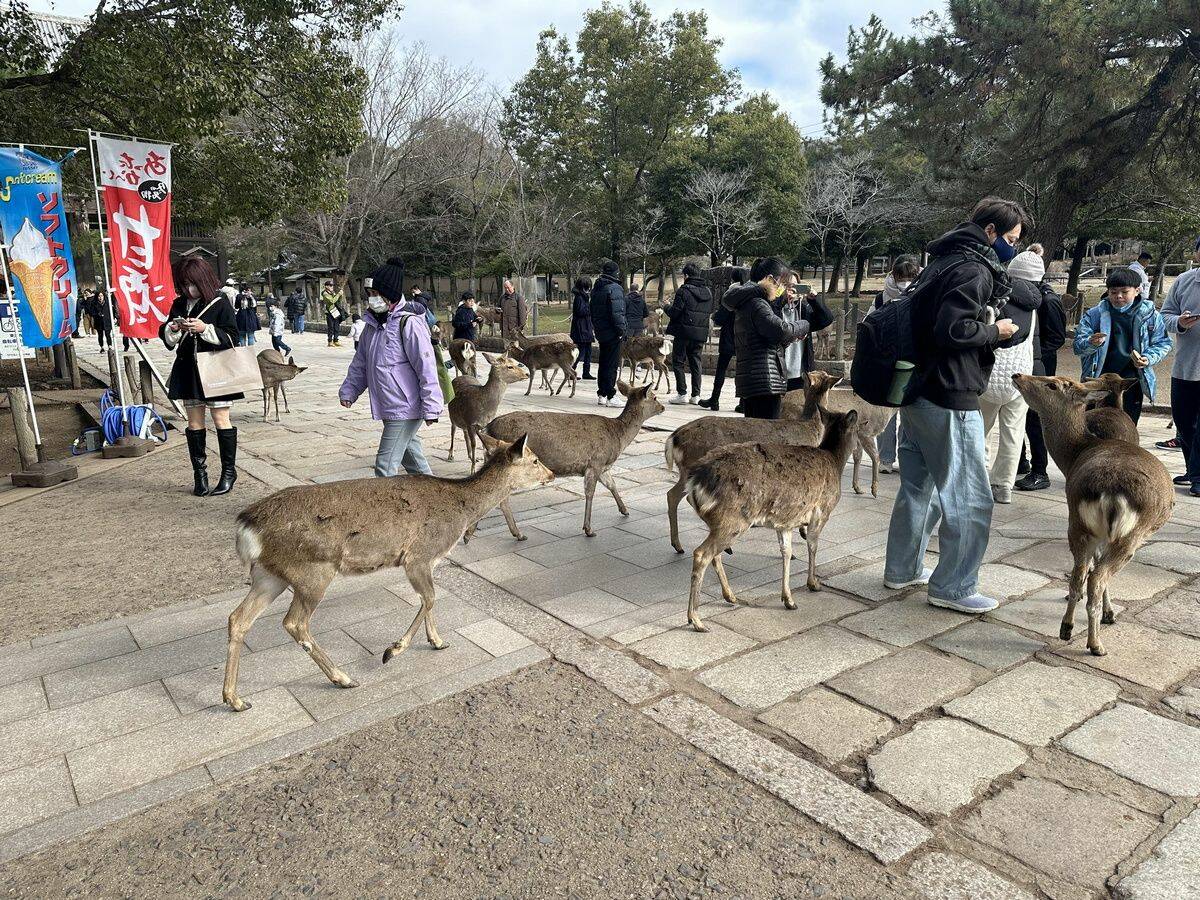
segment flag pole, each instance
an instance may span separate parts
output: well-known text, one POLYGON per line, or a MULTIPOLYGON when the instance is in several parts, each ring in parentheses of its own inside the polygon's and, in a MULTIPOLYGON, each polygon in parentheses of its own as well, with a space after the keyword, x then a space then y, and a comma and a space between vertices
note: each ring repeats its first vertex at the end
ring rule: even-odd
POLYGON ((29 404, 31 424, 33 431, 38 462, 43 462, 45 457, 39 426, 36 415, 30 381, 26 362, 22 331, 16 308, 17 300, 10 276, 8 261, 9 244, 0 244, 0 266, 3 270, 3 276, 6 294, 9 299, 9 311, 17 343, 18 356, 22 372, 26 396, 29 404))

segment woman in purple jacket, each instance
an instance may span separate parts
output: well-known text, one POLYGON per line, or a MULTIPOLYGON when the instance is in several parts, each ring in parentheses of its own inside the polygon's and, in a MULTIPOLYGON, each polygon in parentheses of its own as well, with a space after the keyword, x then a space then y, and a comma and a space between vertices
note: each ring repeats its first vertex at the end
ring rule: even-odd
POLYGON ((435 425, 445 404, 438 380, 430 332, 424 316, 403 294, 404 268, 402 260, 393 257, 364 280, 369 312, 364 317, 365 327, 339 394, 341 405, 349 409, 363 391, 367 391, 373 418, 385 422, 374 466, 376 477, 395 476, 401 464, 409 474, 432 474, 417 433, 422 423, 435 425))

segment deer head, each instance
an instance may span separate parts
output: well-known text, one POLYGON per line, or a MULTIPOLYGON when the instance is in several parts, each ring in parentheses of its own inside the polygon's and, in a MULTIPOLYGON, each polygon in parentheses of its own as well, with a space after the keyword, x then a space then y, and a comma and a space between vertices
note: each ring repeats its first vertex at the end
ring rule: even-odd
POLYGON ((493 437, 484 430, 480 430, 478 436, 488 453, 489 461, 495 460, 499 455, 504 454, 511 469, 511 486, 515 489, 545 484, 553 480, 554 475, 540 460, 529 445, 527 435, 523 435, 511 444, 493 437))
POLYGON ((665 407, 657 400, 650 383, 638 388, 632 388, 627 382, 621 381, 616 385, 621 394, 627 398, 626 405, 623 410, 622 415, 627 411, 636 416, 639 421, 643 421, 665 411, 665 407))
POLYGON ((498 356, 484 352, 483 355, 493 369, 499 369, 501 378, 506 384, 518 382, 526 378, 528 374, 524 367, 507 353, 498 356))
POLYGON ((1012 377, 1014 385, 1032 408, 1041 416, 1060 416, 1069 411, 1076 410, 1082 412, 1085 407, 1090 391, 1085 385, 1064 376, 1037 376, 1015 373, 1012 377))

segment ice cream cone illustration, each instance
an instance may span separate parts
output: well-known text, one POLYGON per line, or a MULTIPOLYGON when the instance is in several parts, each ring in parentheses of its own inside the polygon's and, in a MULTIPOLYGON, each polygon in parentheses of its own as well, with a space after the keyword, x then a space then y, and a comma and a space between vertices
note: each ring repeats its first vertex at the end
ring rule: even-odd
POLYGON ((54 302, 52 261, 48 241, 27 217, 16 235, 9 250, 11 271, 20 283, 43 336, 49 340, 53 331, 54 302))

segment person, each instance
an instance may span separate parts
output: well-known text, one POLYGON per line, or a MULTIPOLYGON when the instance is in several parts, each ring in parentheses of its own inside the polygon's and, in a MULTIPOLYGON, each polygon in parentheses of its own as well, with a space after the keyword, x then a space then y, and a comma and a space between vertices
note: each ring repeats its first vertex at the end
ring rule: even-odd
POLYGON ((297 286, 285 301, 286 310, 292 321, 292 334, 305 334, 308 299, 301 286, 297 286))
MULTIPOLYGON (((431 294, 426 294, 419 285, 413 284, 409 301, 418 304, 427 312, 434 312, 435 306, 433 298, 431 294)), ((436 321, 436 314, 433 319, 436 321)))
POLYGON ((363 333, 365 329, 366 325, 362 318, 358 313, 352 314, 352 323, 350 327, 350 336, 353 342, 353 347, 357 350, 363 333))
MULTIPOLYGON (((1175 354, 1172 367, 1171 390, 1171 407, 1184 460, 1185 471, 1174 479, 1175 484, 1188 487, 1191 496, 1200 496, 1200 326, 1200 268, 1193 268, 1176 278, 1164 301, 1161 315, 1169 332, 1176 335, 1175 354)), ((1193 249, 1195 261, 1200 264, 1200 237, 1196 238, 1193 249)))
POLYGON ((168 398, 183 401, 188 421, 185 433, 194 476, 193 494, 197 496, 214 496, 230 493, 236 480, 237 429, 230 423, 230 411, 234 401, 243 399, 242 393, 207 396, 201 380, 197 363, 197 355, 229 349, 237 345, 237 328, 234 311, 220 285, 217 275, 206 261, 195 256, 178 259, 173 268, 173 279, 177 295, 167 320, 160 329, 160 336, 167 348, 174 351, 175 357, 168 380, 168 398), (206 408, 215 428, 221 465, 219 481, 210 489, 207 468, 205 414, 206 408))
POLYGON ((342 291, 336 290, 332 281, 325 281, 321 295, 321 300, 326 316, 327 346, 340 347, 340 328, 345 316, 342 291))
POLYGON ((709 337, 713 300, 711 289, 697 264, 689 262, 683 268, 684 283, 676 293, 666 314, 670 321, 665 332, 673 338, 672 361, 676 384, 676 394, 669 402, 676 405, 699 403, 702 386, 702 350, 709 337), (691 371, 691 393, 687 393, 685 367, 691 371))
MULTIPOLYGON (((712 394, 708 400, 699 400, 699 406, 716 412, 720 410, 719 401, 721 391, 725 380, 728 367, 735 354, 736 348, 733 323, 734 319, 733 313, 717 302, 712 317, 713 324, 719 328, 718 356, 714 374, 712 394)), ((749 268, 737 267, 733 273, 733 281, 726 293, 735 287, 749 282, 749 268)), ((741 412, 740 403, 735 412, 741 412)))
POLYGON ((461 301, 452 318, 453 339, 460 340, 477 341, 478 325, 483 322, 476 309, 475 295, 471 290, 465 290, 461 296, 461 301))
POLYGON ((750 277, 751 283, 730 289, 721 300, 722 305, 734 313, 735 354, 739 362, 735 371, 735 388, 746 418, 778 419, 787 385, 783 354, 788 345, 801 341, 808 333, 808 322, 787 322, 774 312, 771 304, 784 294, 795 278, 791 270, 779 257, 759 258, 751 268, 750 277))
POLYGON ((255 345, 256 341, 256 332, 260 326, 257 310, 257 303, 249 292, 239 292, 235 298, 236 308, 235 317, 238 333, 238 345, 243 346, 255 345))
POLYGON ((583 369, 582 380, 596 380, 591 373, 592 352, 595 336, 592 322, 589 295, 593 284, 591 278, 584 276, 575 279, 572 291, 572 301, 570 335, 578 350, 576 365, 582 363, 583 369))
MULTIPOLYGON (((918 277, 921 270, 920 261, 915 255, 904 254, 897 257, 884 283, 883 289, 877 296, 873 307, 878 308, 899 298, 918 277)), ((883 430, 877 437, 877 451, 879 456, 881 472, 890 473, 895 469, 896 462, 899 419, 899 413, 894 413, 883 430)), ((817 330, 821 328, 814 322, 813 327, 817 330)))
POLYGON ((979 397, 987 383, 986 371, 993 361, 993 348, 1017 333, 1012 320, 990 321, 1010 290, 1005 264, 1015 256, 1017 243, 1029 219, 1018 203, 990 196, 978 203, 969 219, 932 242, 927 249, 932 258, 922 275, 921 302, 914 304, 912 327, 919 357, 915 401, 903 407, 899 446, 900 486, 890 520, 883 581, 890 590, 926 583, 929 604, 976 615, 995 608, 998 601, 977 592, 978 573, 987 546, 994 502, 990 486, 979 397), (939 559, 932 573, 923 566, 928 541, 940 518, 939 559))
POLYGON ((286 357, 291 355, 292 349, 283 339, 285 324, 285 317, 283 311, 274 299, 268 299, 266 305, 268 320, 268 332, 271 338, 273 348, 281 353, 286 357))
POLYGON ((527 308, 523 297, 515 292, 513 285, 509 280, 505 279, 503 283, 503 293, 499 302, 501 317, 501 328, 502 338, 505 344, 516 340, 519 332, 523 332, 527 318, 527 308))
POLYGON ((1136 425, 1145 399, 1153 400, 1156 383, 1154 366, 1170 352, 1172 345, 1163 317, 1150 301, 1140 298, 1140 276, 1130 268, 1122 267, 1111 270, 1106 280, 1107 296, 1083 315, 1075 332, 1073 350, 1081 359, 1082 378, 1091 379, 1110 372, 1135 380, 1135 385, 1124 392, 1122 399, 1123 408, 1136 425))
POLYGON ((112 330, 112 313, 107 299, 98 291, 93 291, 90 306, 92 311, 93 323, 95 327, 100 351, 104 351, 107 343, 108 349, 113 349, 112 330))
POLYGON ((77 322, 79 329, 84 336, 90 336, 93 332, 93 320, 90 302, 90 293, 81 291, 77 307, 77 322))
MULTIPOLYGON (((788 344, 783 351, 783 360, 787 391, 801 389, 805 386, 804 345, 810 335, 806 335, 805 339, 788 344)), ((799 323, 803 321, 800 304, 801 300, 797 285, 793 283, 788 285, 785 293, 771 304, 772 310, 786 323, 799 323)))
POLYGON ((1152 255, 1148 252, 1142 251, 1134 262, 1130 263, 1129 268, 1135 272, 1140 276, 1141 282, 1139 286, 1139 298, 1148 300, 1150 296, 1151 284, 1151 280, 1148 274, 1146 267, 1150 265, 1153 259, 1152 255))
POLYGON ((1025 430, 1027 403, 1011 382, 1013 374, 1032 375, 1036 353, 1036 312, 1043 302, 1039 286, 1045 274, 1045 266, 1041 257, 1026 250, 1012 259, 1007 268, 1012 293, 997 314, 1002 319, 1011 319, 1018 330, 1009 340, 1000 343, 994 351, 995 361, 985 390, 979 399, 983 417, 985 438, 998 425, 998 449, 991 466, 990 481, 994 501, 1003 505, 1011 502, 1025 430))
POLYGON ((599 347, 597 388, 598 406, 621 406, 615 399, 621 344, 627 335, 626 298, 620 279, 619 266, 614 260, 606 259, 600 263, 601 274, 593 286, 589 301, 590 315, 593 331, 599 347))
MULTIPOLYGON (((1044 279, 1038 286, 1042 296, 1042 304, 1037 308, 1036 342, 1032 374, 1050 376, 1056 375, 1058 351, 1066 342, 1066 313, 1060 298, 1044 279)), ((1048 471, 1048 455, 1040 419, 1036 411, 1031 408, 1026 413, 1026 436, 1029 449, 1029 468, 1026 474, 1013 485, 1017 490, 1026 491, 1044 490, 1050 486, 1048 471)))
POLYGON ((634 282, 631 287, 626 297, 626 307, 627 337, 637 336, 645 333, 646 328, 645 321, 649 314, 648 306, 638 284, 634 282))
POLYGON ((363 317, 365 327, 338 395, 341 405, 349 409, 365 390, 368 395, 373 419, 385 422, 373 471, 378 478, 396 475, 401 465, 411 475, 432 475, 418 433, 421 424, 435 425, 444 408, 430 332, 423 313, 417 311, 404 296, 404 264, 400 258, 390 258, 364 281, 369 312, 363 317))

